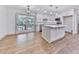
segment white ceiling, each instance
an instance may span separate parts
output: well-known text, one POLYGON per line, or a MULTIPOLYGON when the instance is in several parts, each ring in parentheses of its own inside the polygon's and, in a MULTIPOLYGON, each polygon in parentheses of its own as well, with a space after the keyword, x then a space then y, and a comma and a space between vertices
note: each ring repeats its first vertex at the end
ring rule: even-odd
MULTIPOLYGON (((54 5, 51 7, 48 5, 31 5, 30 8, 31 10, 37 12, 37 13, 50 14, 55 12, 56 11, 59 13, 72 9, 79 9, 79 5, 54 5), (58 9, 54 8, 57 7, 58 7, 58 9)), ((8 5, 8 7, 15 8, 22 10, 23 8, 23 10, 26 9, 27 9, 27 5, 8 5)))

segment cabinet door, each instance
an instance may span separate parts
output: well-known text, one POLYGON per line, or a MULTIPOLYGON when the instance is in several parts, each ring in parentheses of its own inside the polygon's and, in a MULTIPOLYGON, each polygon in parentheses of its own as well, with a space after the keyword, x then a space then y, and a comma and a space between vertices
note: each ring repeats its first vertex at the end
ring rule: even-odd
POLYGON ((50 40, 50 28, 46 28, 46 37, 49 42, 50 40))
POLYGON ((51 42, 52 42, 56 40, 57 38, 58 33, 57 32, 57 28, 53 28, 53 30, 52 28, 50 33, 51 37, 50 35, 51 42))
POLYGON ((43 26, 42 29, 42 35, 45 40, 49 42, 50 42, 50 29, 46 27, 43 26))
POLYGON ((45 38, 46 34, 46 30, 44 26, 42 28, 42 36, 44 36, 45 38))

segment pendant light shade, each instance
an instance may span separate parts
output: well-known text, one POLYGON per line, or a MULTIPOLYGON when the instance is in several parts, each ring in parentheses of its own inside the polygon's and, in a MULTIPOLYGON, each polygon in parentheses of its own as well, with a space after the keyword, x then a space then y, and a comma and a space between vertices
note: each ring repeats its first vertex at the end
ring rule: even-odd
POLYGON ((27 5, 27 15, 30 15, 30 7, 31 6, 27 5))

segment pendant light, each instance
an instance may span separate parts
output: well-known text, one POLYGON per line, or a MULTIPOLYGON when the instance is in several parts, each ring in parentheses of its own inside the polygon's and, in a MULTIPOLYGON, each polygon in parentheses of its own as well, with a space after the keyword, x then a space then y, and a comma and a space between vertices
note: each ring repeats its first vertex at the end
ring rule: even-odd
MULTIPOLYGON (((54 5, 49 5, 52 11, 53 6, 54 5)), ((52 16, 54 14, 51 10, 50 15, 52 16)))
POLYGON ((58 12, 57 11, 58 7, 56 5, 55 10, 55 15, 56 19, 58 16, 58 12))
POLYGON ((53 7, 53 5, 48 5, 51 7, 53 7))
POLYGON ((30 15, 30 7, 31 6, 27 5, 27 15, 30 15))

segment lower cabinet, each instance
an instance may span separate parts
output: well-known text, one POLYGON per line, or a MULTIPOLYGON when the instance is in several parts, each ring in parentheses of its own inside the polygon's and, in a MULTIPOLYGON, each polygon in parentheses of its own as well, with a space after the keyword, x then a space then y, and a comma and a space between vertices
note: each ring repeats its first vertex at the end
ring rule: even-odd
POLYGON ((49 43, 50 43, 57 40, 62 39, 60 38, 64 37, 65 33, 64 27, 57 28, 59 27, 55 28, 52 28, 44 26, 42 28, 42 37, 49 43))

